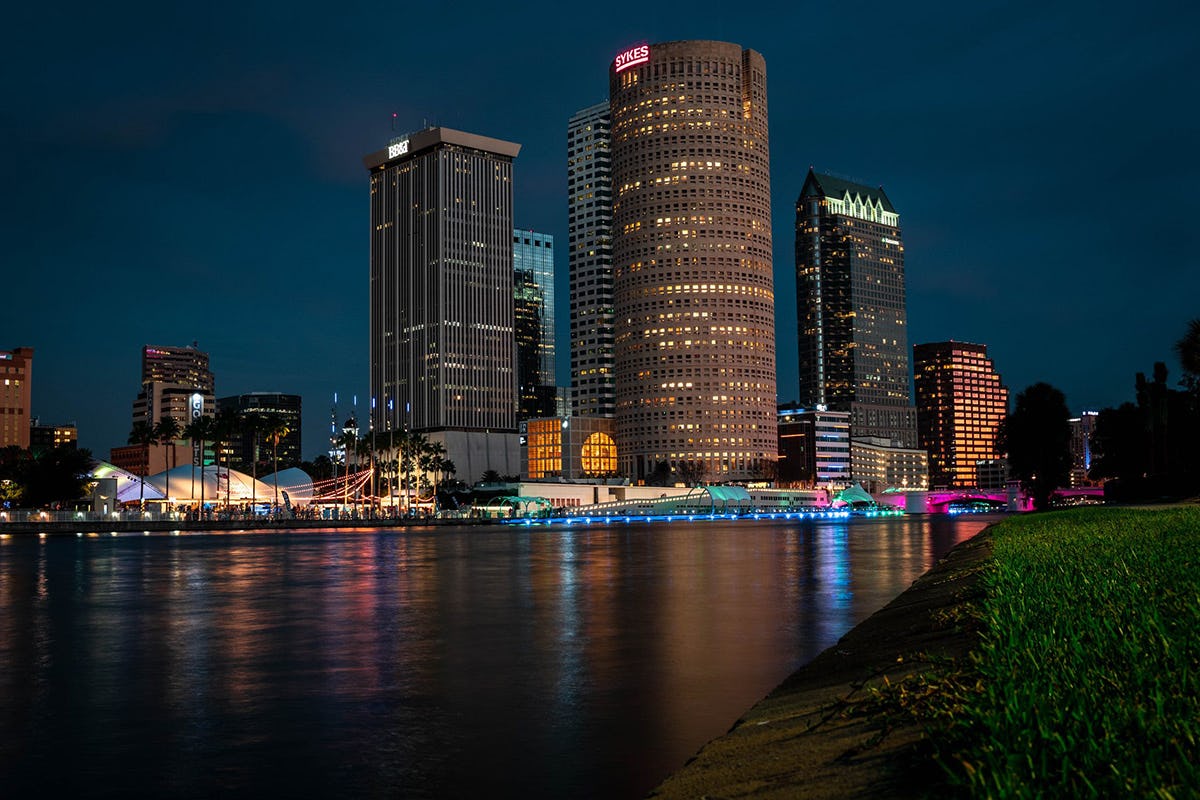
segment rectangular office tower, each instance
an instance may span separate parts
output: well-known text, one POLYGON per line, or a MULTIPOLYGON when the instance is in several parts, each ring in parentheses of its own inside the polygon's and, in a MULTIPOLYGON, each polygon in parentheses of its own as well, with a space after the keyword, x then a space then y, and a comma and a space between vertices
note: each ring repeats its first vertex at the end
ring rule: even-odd
POLYGON ((796 266, 799 337, 799 402, 801 406, 851 412, 851 438, 881 439, 904 448, 916 447, 916 413, 911 399, 907 334, 903 249, 897 213, 881 187, 873 188, 824 174, 817 174, 810 169, 796 206, 796 266))
POLYGON ((1008 411, 1008 392, 987 353, 986 345, 949 341, 913 345, 914 373, 919 429, 919 446, 928 451, 930 482, 932 486, 957 488, 982 487, 988 482, 979 480, 978 464, 998 459, 996 444, 998 429, 1008 411))
POLYGON ((513 201, 513 162, 521 145, 445 128, 431 128, 391 140, 387 147, 363 158, 370 177, 370 378, 373 426, 377 433, 393 430, 420 433, 443 445, 461 480, 474 481, 489 468, 506 475, 519 473, 514 333, 513 201))
POLYGON ((514 230, 513 235, 514 282, 514 328, 517 352, 518 421, 539 417, 553 416, 557 412, 554 270, 554 239, 552 235, 526 230, 514 230))
POLYGON ((610 110, 608 101, 582 110, 571 117, 568 124, 568 262, 570 293, 570 331, 571 407, 573 415, 613 417, 616 403, 613 346, 612 193, 610 147, 610 110))
POLYGON ((214 389, 215 381, 210 366, 209 354, 198 349, 198 343, 186 346, 145 345, 142 350, 141 389, 134 401, 132 411, 132 424, 156 425, 165 418, 173 418, 182 429, 198 416, 211 416, 215 411, 214 389))

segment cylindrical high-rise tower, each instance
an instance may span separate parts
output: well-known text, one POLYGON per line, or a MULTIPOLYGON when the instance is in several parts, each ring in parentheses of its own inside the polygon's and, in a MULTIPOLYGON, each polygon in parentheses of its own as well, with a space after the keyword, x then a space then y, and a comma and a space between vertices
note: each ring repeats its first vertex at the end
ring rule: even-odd
POLYGON ((663 462, 674 470, 674 480, 711 482, 752 478, 769 473, 777 453, 775 343, 765 59, 732 43, 687 41, 637 46, 617 56, 610 69, 616 415, 621 472, 635 480, 664 476, 663 462))

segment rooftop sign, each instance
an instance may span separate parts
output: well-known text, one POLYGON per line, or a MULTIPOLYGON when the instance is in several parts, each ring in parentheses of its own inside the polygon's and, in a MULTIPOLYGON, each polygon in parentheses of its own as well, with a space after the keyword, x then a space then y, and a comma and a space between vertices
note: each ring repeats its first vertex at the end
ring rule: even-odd
POLYGON ((391 143, 388 147, 388 159, 392 159, 408 153, 409 145, 409 139, 403 139, 403 140, 391 143))
POLYGON ((649 45, 639 45, 622 52, 614 59, 614 71, 619 73, 633 66, 644 63, 649 61, 649 45))

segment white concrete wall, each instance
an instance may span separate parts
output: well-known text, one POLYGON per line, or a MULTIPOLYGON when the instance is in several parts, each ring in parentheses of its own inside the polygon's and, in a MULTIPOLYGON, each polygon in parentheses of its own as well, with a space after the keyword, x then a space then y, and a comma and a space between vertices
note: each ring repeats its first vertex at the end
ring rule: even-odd
POLYGON ((519 435, 515 433, 492 433, 453 431, 427 433, 426 438, 432 442, 442 443, 447 452, 446 458, 454 462, 456 470, 454 477, 469 484, 480 480, 484 472, 493 470, 502 476, 509 475, 519 475, 521 471, 519 435))

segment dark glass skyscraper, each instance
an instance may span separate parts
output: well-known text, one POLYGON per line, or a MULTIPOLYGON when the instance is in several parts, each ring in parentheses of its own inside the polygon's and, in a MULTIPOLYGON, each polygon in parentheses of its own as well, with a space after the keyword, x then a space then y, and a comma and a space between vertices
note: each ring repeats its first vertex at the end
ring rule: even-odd
POLYGON ((796 268, 799 333, 799 401, 801 406, 851 412, 851 437, 884 439, 909 449, 916 446, 916 414, 910 388, 903 247, 897 213, 884 191, 810 170, 797 203, 796 228, 796 268))
POLYGON ((444 446, 462 478, 475 481, 488 468, 509 475, 519 471, 514 335, 514 302, 512 170, 521 145, 445 128, 431 128, 392 140, 387 147, 363 158, 370 175, 370 366, 373 427, 378 435, 394 429, 421 433, 444 446))
POLYGON ((518 421, 532 418, 554 416, 557 412, 554 269, 554 236, 527 230, 514 230, 513 235, 514 271, 514 329, 517 349, 518 421))

